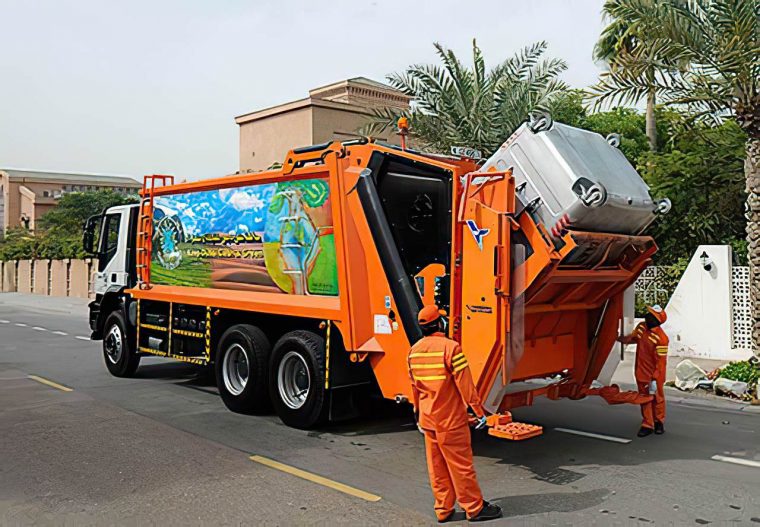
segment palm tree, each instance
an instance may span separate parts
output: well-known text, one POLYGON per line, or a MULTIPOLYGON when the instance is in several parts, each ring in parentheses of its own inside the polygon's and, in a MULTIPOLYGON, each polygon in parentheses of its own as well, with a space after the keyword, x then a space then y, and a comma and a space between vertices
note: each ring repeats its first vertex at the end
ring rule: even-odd
MULTIPOLYGON (((642 68, 646 70, 648 76, 652 78, 660 65, 655 54, 655 49, 650 47, 651 37, 657 32, 657 10, 661 8, 662 0, 642 0, 641 4, 648 8, 635 11, 628 9, 626 0, 606 0, 602 10, 609 23, 603 30, 593 52, 593 59, 606 63, 610 71, 634 60, 639 61, 642 68)), ((646 133, 651 151, 657 151, 658 141, 655 116, 656 96, 654 89, 650 89, 646 94, 646 110, 645 119, 646 133)), ((630 99, 629 103, 638 103, 641 97, 630 99)))
MULTIPOLYGON (((694 119, 717 123, 727 118, 735 119, 747 134, 745 169, 747 204, 748 259, 750 264, 750 291, 754 321, 753 330, 754 352, 760 349, 760 0, 668 0, 655 14, 659 29, 648 45, 657 50, 658 60, 665 66, 652 77, 634 60, 626 62, 603 77, 596 89, 599 100, 641 96, 652 90, 666 104, 686 108, 694 119)), ((618 0, 631 17, 652 16, 646 0, 618 0)))
POLYGON ((394 126, 401 115, 409 117, 411 137, 415 143, 429 150, 445 153, 453 146, 466 146, 475 148, 487 155, 495 151, 524 120, 532 111, 548 111, 553 99, 568 88, 557 76, 567 68, 565 62, 559 59, 541 59, 548 45, 544 41, 525 48, 488 72, 481 51, 473 39, 473 67, 465 66, 452 51, 438 43, 434 44, 442 65, 412 65, 402 72, 387 76, 389 84, 412 98, 411 109, 404 112, 392 109, 379 109, 369 124, 363 129, 363 133, 374 134, 394 126))

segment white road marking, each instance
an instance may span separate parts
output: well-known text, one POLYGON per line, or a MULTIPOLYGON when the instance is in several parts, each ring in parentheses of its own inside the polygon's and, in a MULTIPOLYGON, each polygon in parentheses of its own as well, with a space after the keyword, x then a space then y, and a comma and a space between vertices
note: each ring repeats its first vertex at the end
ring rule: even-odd
POLYGON ((85 336, 77 336, 74 338, 81 340, 90 341, 90 338, 85 336))
POLYGON ((21 327, 28 327, 28 325, 24 323, 15 323, 16 326, 21 327))
POLYGON ((626 444, 630 443, 631 439, 620 438, 618 437, 576 430, 563 428, 554 428, 554 430, 561 432, 567 433, 580 436, 604 440, 617 443, 626 444))
POLYGON ((8 320, 0 320, 0 324, 1 323, 7 324, 11 322, 8 320))
POLYGON ((66 332, 60 331, 53 331, 53 334, 64 336, 67 336, 68 334, 66 332))
POLYGON ((31 328, 38 331, 47 331, 47 329, 42 327, 35 326, 35 327, 31 328))
POLYGON ((711 457, 712 460, 752 467, 756 468, 760 468, 760 461, 745 459, 719 455, 715 455, 711 457))

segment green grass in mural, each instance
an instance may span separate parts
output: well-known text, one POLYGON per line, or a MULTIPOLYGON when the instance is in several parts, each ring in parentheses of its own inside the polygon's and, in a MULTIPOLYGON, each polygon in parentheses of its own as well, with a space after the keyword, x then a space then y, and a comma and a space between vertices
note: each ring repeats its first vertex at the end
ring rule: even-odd
POLYGON ((331 233, 330 235, 319 236, 320 249, 321 249, 313 270, 308 279, 308 285, 309 291, 313 294, 334 295, 338 294, 336 257, 334 237, 331 233))
POLYGON ((151 267, 151 281, 157 284, 182 286, 207 287, 211 287, 211 265, 209 261, 197 258, 191 257, 184 254, 180 265, 176 268, 172 270, 165 269, 157 261, 153 261, 151 267))

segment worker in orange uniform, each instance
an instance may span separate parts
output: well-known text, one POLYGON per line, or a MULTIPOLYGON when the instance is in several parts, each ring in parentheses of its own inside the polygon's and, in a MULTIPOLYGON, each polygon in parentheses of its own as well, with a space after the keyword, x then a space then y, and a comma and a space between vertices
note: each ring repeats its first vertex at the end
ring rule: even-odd
POLYGON ((429 477, 435 500, 435 512, 439 522, 443 523, 452 519, 456 501, 463 508, 469 521, 482 521, 499 518, 502 514, 501 508, 484 500, 477 479, 473 463, 467 406, 471 408, 477 417, 476 428, 485 427, 486 413, 478 396, 466 358, 457 342, 446 337, 443 331, 443 321, 437 305, 424 306, 418 315, 418 321, 424 337, 411 348, 408 358, 409 373, 412 381, 413 401, 419 427, 424 431, 429 477))
POLYGON ((654 396, 652 401, 640 405, 643 419, 642 425, 638 433, 638 437, 644 437, 654 433, 659 435, 664 433, 665 407, 664 385, 666 378, 667 356, 669 339, 660 326, 668 319, 665 312, 659 305, 646 308, 648 311, 643 322, 638 324, 631 335, 617 339, 624 344, 636 342, 635 376, 639 393, 643 395, 649 394, 654 396))

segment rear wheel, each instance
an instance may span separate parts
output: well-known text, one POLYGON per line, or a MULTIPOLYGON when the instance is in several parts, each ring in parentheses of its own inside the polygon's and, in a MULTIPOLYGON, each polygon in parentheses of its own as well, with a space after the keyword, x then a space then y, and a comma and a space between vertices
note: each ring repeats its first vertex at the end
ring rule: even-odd
POLYGON ((267 382, 268 361, 270 353, 270 344, 265 334, 255 326, 241 324, 230 327, 223 335, 219 343, 215 366, 217 386, 224 403, 230 410, 240 413, 260 413, 269 409, 267 382))
POLYGON ((327 392, 324 387, 325 367, 325 340, 314 332, 298 330, 285 334, 275 345, 270 366, 270 395, 277 414, 286 425, 302 429, 311 428, 325 419, 327 411, 327 392))
POLYGON ((126 329, 126 322, 123 314, 119 311, 115 311, 108 316, 104 326, 103 351, 104 358, 107 368, 112 375, 119 377, 129 377, 133 375, 139 366, 140 358, 131 345, 126 329))

